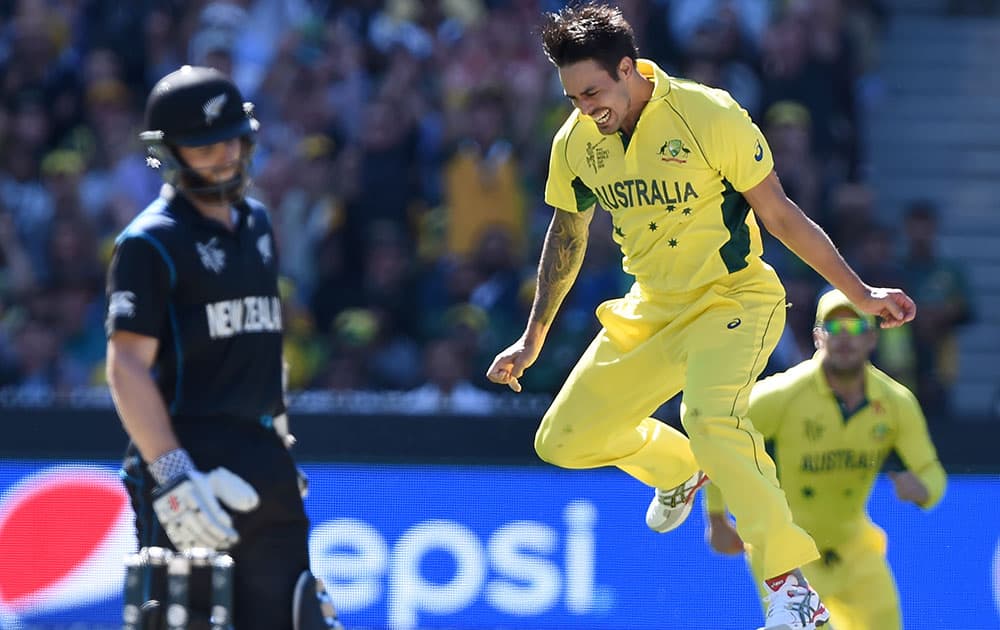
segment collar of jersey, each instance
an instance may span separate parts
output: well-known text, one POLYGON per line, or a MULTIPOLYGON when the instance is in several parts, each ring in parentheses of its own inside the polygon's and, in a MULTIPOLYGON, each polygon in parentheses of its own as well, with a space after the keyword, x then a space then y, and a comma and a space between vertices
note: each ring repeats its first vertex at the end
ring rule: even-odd
POLYGON ((654 90, 649 100, 656 100, 665 97, 670 91, 670 76, 660 68, 657 64, 652 61, 647 59, 639 58, 636 62, 636 68, 640 75, 654 83, 654 90))
MULTIPOLYGON (((835 397, 834 393, 826 379, 822 367, 819 351, 817 351, 811 360, 813 367, 812 372, 813 380, 817 388, 822 394, 835 397)), ((877 381, 874 374, 874 367, 870 362, 866 362, 864 370, 864 381, 865 379, 864 392, 865 398, 869 403, 875 400, 873 396, 877 390, 877 381)))
POLYGON ((168 194, 160 193, 173 213, 183 216, 202 227, 225 234, 235 234, 243 229, 246 224, 246 212, 243 204, 234 204, 240 220, 235 224, 235 229, 231 232, 218 222, 203 215, 184 195, 172 191, 168 194))

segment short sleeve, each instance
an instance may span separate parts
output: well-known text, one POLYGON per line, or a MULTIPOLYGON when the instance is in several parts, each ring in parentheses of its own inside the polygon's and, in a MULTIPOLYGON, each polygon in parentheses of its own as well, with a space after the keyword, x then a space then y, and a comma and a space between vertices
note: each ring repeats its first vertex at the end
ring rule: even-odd
POLYGON ((578 212, 587 210, 593 206, 597 200, 595 193, 577 176, 572 172, 567 159, 567 137, 560 132, 553 141, 551 150, 548 176, 545 188, 545 199, 546 203, 558 209, 578 212))
POLYGON ((947 481, 945 472, 939 461, 936 450, 930 437, 924 414, 915 396, 901 385, 898 389, 900 417, 900 429, 894 447, 907 469, 917 476, 928 490, 929 500, 923 507, 928 508, 933 507, 943 496, 947 481))
POLYGON ((160 337, 167 315, 167 308, 171 287, 171 263, 165 250, 150 237, 130 236, 120 241, 116 247, 108 270, 106 292, 107 301, 105 327, 108 338, 116 331, 122 330, 152 337, 160 337))
POLYGON ((721 92, 721 96, 717 103, 720 107, 711 120, 710 144, 705 148, 710 161, 725 179, 730 182, 735 190, 743 192, 754 187, 763 181, 774 169, 773 156, 764 135, 745 110, 725 92, 721 92))

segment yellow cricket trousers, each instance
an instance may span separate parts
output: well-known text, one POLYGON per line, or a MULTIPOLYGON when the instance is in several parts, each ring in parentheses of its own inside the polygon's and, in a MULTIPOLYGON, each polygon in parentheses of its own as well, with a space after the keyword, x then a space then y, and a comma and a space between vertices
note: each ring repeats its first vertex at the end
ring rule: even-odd
MULTIPOLYGON (((803 567, 803 572, 810 584, 820 595, 831 616, 831 629, 836 630, 901 630, 901 619, 897 588, 886 558, 887 540, 884 531, 869 521, 859 529, 859 533, 848 541, 821 552, 821 558, 803 567)), ((759 585, 763 576, 752 547, 749 551, 750 564, 759 585)), ((765 593, 758 587, 763 602, 765 593)))
POLYGON ((534 445, 541 459, 565 468, 592 468, 613 464, 648 485, 666 489, 679 485, 700 467, 721 490, 744 540, 760 548, 768 578, 798 567, 819 557, 812 539, 794 524, 784 495, 778 484, 774 464, 765 451, 762 438, 747 417, 750 391, 780 336, 785 322, 784 290, 772 269, 757 260, 753 265, 697 292, 656 296, 635 285, 625 297, 602 303, 596 310, 603 327, 578 362, 542 420, 534 445), (648 415, 683 389, 681 420, 691 439, 648 415))

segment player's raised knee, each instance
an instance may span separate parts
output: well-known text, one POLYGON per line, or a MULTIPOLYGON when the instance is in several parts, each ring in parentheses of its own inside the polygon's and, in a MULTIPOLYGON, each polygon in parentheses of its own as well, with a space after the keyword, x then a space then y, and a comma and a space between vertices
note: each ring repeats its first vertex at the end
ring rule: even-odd
POLYGON ((536 433, 534 445, 535 451, 541 460, 554 465, 566 468, 575 468, 578 458, 573 447, 572 433, 559 428, 559 424, 555 422, 547 414, 536 433))

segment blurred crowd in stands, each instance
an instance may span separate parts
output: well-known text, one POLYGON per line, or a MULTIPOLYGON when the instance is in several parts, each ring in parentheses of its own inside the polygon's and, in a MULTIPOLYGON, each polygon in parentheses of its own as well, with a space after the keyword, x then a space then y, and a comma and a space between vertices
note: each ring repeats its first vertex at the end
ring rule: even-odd
MULTIPOLYGON (((549 143, 570 107, 534 33, 541 11, 560 8, 557 0, 132 0, 128 2, 16 0, 0 6, 0 384, 56 393, 104 383, 103 275, 116 234, 159 193, 160 177, 146 166, 139 138, 145 94, 157 79, 184 63, 214 66, 232 75, 262 121, 255 163, 255 195, 271 206, 278 235, 286 310, 287 353, 292 389, 410 391, 414 411, 489 413, 492 388, 482 376, 493 355, 520 334, 530 305, 539 247, 552 212, 543 202, 549 143)), ((882 223, 866 171, 865 114, 880 94, 878 54, 886 17, 875 0, 624 0, 619 3, 636 29, 640 52, 673 74, 729 90, 764 129, 788 194, 830 234, 869 283, 907 288, 921 308, 914 325, 882 335, 878 365, 914 388, 931 414, 946 415, 956 359, 954 330, 972 316, 962 268, 935 255, 936 217, 949 209, 915 199, 903 225, 882 223)), ((597 213, 582 274, 565 303, 541 358, 522 381, 528 391, 553 393, 596 330, 595 305, 628 289, 606 213, 597 213)), ((789 325, 767 371, 781 370, 811 355, 815 299, 825 283, 770 237, 764 256, 782 275, 790 296, 789 325)))

